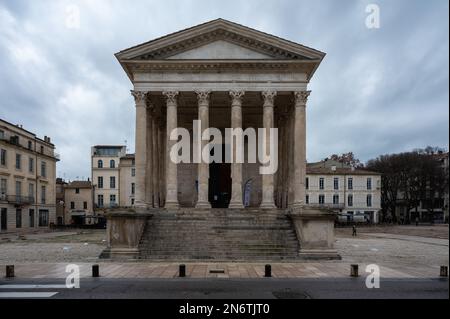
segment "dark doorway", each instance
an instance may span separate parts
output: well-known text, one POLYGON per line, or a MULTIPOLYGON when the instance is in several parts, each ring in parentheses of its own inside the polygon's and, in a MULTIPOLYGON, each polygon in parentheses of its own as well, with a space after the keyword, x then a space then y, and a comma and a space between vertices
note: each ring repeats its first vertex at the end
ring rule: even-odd
POLYGON ((1 230, 7 230, 7 209, 5 208, 1 208, 1 215, 0 219, 1 223, 1 230))
POLYGON ((209 165, 209 172, 210 176, 209 181, 209 190, 208 199, 211 204, 212 208, 227 208, 229 204, 231 195, 231 163, 225 163, 225 146, 223 143, 222 148, 222 163, 218 163, 214 162, 209 165))

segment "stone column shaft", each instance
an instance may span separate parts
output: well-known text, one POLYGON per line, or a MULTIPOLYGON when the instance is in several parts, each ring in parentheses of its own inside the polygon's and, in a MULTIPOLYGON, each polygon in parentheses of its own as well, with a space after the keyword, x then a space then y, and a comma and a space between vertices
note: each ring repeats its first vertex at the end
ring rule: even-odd
MULTIPOLYGON (((212 208, 208 201, 209 167, 209 163, 205 163, 202 157, 198 166, 198 198, 196 208, 212 208)), ((201 122, 201 134, 207 129, 209 128, 209 103, 210 91, 197 91, 198 103, 198 118, 201 122)), ((200 152, 207 145, 208 141, 201 140, 201 148, 200 152)))
POLYGON ((305 201, 305 196, 306 160, 306 105, 309 94, 310 96, 310 91, 301 91, 299 92, 295 92, 294 126, 294 177, 293 200, 292 207, 295 209, 303 206, 305 201))
POLYGON ((177 174, 177 164, 172 161, 170 157, 170 153, 172 146, 177 142, 170 140, 170 135, 173 129, 177 129, 177 98, 178 92, 174 91, 170 91, 168 92, 163 92, 163 95, 165 95, 167 100, 167 113, 166 115, 167 119, 166 128, 167 126, 166 135, 166 198, 165 207, 169 209, 174 209, 179 207, 178 199, 177 174))
POLYGON ((146 185, 146 189, 145 200, 149 207, 153 207, 153 195, 154 191, 153 178, 153 157, 152 155, 154 151, 154 147, 152 137, 153 139, 153 105, 150 103, 146 103, 148 104, 147 109, 147 126, 146 149, 146 177, 145 181, 146 185))
MULTIPOLYGON (((274 127, 274 100, 277 92, 271 91, 263 91, 262 94, 264 99, 263 110, 263 126, 265 130, 266 137, 266 141, 265 145, 266 149, 266 153, 270 152, 270 129, 274 127)), ((271 209, 275 208, 274 199, 274 174, 266 174, 262 176, 262 201, 260 207, 266 209, 271 209)))
POLYGON ((135 195, 135 206, 138 208, 148 208, 145 201, 146 187, 146 175, 147 153, 147 121, 146 92, 138 91, 130 91, 135 100, 136 108, 136 116, 135 139, 135 164, 136 172, 135 195))
MULTIPOLYGON (((228 208, 244 208, 243 202, 242 187, 242 163, 236 163, 236 144, 233 140, 233 157, 231 165, 232 191, 230 203, 228 208)), ((232 129, 238 128, 242 128, 242 98, 246 92, 243 91, 230 91, 230 95, 232 99, 231 108, 231 125, 232 129)))

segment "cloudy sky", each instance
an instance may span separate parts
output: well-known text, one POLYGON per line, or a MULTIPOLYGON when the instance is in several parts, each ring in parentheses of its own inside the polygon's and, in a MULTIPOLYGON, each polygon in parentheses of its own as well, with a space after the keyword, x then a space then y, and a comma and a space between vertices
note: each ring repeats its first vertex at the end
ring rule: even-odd
POLYGON ((129 93, 131 84, 113 55, 120 50, 187 27, 220 17, 324 51, 327 55, 310 85, 312 92, 308 107, 308 161, 317 161, 333 153, 352 151, 364 161, 382 154, 432 145, 448 148, 449 138, 449 4, 448 0, 416 1, 407 0, 369 1, 334 0, 304 1, 195 0, 187 1, 158 0, 152 1, 97 0, 93 1, 0 0, 0 118, 13 123, 19 123, 39 136, 51 136, 62 159, 57 168, 57 174, 68 179, 90 176, 90 145, 127 143, 130 152, 134 152, 134 102, 129 93), (366 28, 366 5, 376 3, 380 9, 380 29, 366 28), (79 12, 79 26, 71 17, 75 11, 79 12))

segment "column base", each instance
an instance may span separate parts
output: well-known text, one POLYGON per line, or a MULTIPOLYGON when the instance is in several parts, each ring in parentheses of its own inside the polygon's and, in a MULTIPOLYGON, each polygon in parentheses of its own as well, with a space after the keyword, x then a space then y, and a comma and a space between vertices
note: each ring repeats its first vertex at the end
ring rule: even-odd
POLYGON ((244 205, 242 203, 238 202, 230 202, 228 208, 237 209, 243 209, 244 207, 244 205))
POLYGON ((195 208, 200 209, 211 209, 211 204, 209 202, 205 202, 204 201, 200 202, 197 202, 197 203, 195 207, 195 208))
POLYGON ((276 207, 274 203, 272 202, 264 202, 260 204, 259 208, 262 209, 275 209, 276 207))
POLYGON ((179 203, 177 202, 172 202, 166 201, 165 206, 166 209, 178 209, 179 207, 179 203))
POLYGON ((300 249, 300 251, 298 255, 300 259, 309 260, 341 260, 342 258, 335 249, 300 249))

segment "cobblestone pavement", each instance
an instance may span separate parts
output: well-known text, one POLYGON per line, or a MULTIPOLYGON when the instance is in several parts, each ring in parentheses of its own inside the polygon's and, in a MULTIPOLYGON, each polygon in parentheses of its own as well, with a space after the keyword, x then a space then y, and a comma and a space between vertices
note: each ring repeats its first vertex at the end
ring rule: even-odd
MULTIPOLYGON (((355 263, 360 264, 360 273, 364 275, 365 265, 374 263, 380 266, 382 278, 434 278, 438 276, 440 265, 448 265, 449 255, 449 240, 442 238, 449 229, 442 226, 433 226, 440 229, 417 229, 397 231, 395 226, 390 228, 374 227, 367 230, 359 229, 357 237, 351 237, 351 229, 338 229, 335 246, 342 257, 342 261, 282 263, 271 262, 274 278, 314 278, 347 277, 350 271, 350 264, 355 263), (417 232, 431 234, 430 237, 416 236, 417 232), (404 235, 406 233, 414 235, 404 235)), ((106 246, 104 231, 72 231, 27 235, 20 237, 9 234, 8 238, 0 236, 0 277, 4 277, 5 265, 13 263, 16 267, 16 275, 22 278, 66 278, 65 268, 68 263, 80 264, 82 277, 91 277, 91 265, 95 263, 100 265, 102 278, 172 278, 178 275, 178 263, 162 262, 125 262, 121 263, 98 259, 98 255, 106 246)), ((263 276, 265 263, 208 263, 196 262, 187 264, 187 276, 195 278, 255 278, 263 276), (209 270, 223 270, 224 273, 214 274, 209 270)))

